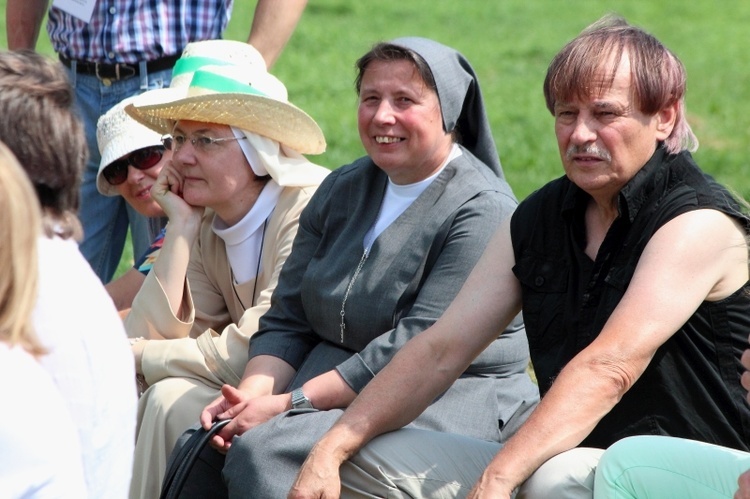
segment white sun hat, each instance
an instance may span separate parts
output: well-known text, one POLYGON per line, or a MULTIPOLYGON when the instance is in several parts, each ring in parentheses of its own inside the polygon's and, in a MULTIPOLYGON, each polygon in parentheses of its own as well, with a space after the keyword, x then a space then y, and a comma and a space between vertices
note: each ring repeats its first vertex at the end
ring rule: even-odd
POLYGON ((195 70, 187 88, 171 89, 170 95, 148 92, 140 96, 135 103, 127 106, 125 111, 138 121, 161 134, 169 134, 177 120, 186 120, 227 125, 249 131, 276 141, 302 154, 319 154, 325 152, 326 142, 321 129, 309 115, 288 101, 286 88, 282 82, 266 71, 265 66, 253 65, 214 65, 202 66, 195 70))
POLYGON ((134 102, 132 97, 122 101, 99 118, 97 125, 97 141, 101 159, 96 180, 97 188, 100 193, 107 196, 114 196, 118 195, 117 189, 104 178, 103 173, 104 169, 117 159, 141 149, 154 146, 162 146, 160 134, 137 122, 124 111, 124 107, 134 102))

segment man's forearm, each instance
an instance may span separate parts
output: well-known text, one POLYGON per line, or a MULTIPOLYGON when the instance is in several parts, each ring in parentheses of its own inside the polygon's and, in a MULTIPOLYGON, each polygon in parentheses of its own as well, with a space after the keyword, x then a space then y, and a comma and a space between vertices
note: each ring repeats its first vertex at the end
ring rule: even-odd
POLYGON ((256 7, 248 42, 256 48, 262 55, 268 68, 271 68, 280 55, 286 44, 291 37, 303 13, 308 0, 259 0, 256 7))
POLYGON ((48 0, 7 0, 6 9, 6 26, 8 46, 9 50, 30 49, 35 49, 39 35, 41 24, 46 12, 48 5, 48 0))
POLYGON ((546 461, 557 454, 574 448, 586 438, 598 423, 617 403, 630 385, 619 381, 616 372, 603 363, 588 361, 579 354, 561 372, 538 406, 514 436, 509 439, 485 471, 481 480, 485 483, 501 484, 510 491, 519 486, 546 461))

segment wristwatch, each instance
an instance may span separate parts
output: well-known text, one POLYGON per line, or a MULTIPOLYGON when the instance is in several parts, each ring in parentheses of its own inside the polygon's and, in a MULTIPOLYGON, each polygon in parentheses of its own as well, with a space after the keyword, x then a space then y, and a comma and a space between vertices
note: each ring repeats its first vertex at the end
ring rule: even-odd
POLYGON ((299 409, 303 408, 312 409, 314 408, 312 404, 310 398, 306 397, 301 388, 297 388, 291 392, 291 399, 292 409, 299 409))

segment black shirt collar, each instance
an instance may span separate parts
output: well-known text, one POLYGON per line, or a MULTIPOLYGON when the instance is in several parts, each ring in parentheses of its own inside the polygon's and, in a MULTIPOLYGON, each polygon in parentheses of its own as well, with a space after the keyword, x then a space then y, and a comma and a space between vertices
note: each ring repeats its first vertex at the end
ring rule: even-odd
MULTIPOLYGON (((618 196, 618 208, 621 217, 625 216, 632 223, 648 197, 650 192, 653 188, 655 176, 663 172, 662 166, 667 154, 663 146, 659 145, 650 159, 621 190, 618 196)), ((590 199, 590 195, 568 180, 569 187, 564 197, 562 205, 562 217, 568 221, 577 213, 581 213, 590 199)))

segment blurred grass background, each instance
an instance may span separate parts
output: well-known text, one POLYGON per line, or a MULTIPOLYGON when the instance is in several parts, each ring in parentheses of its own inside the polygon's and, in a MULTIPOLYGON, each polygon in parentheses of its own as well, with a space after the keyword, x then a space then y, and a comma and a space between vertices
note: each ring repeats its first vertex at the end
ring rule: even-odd
MULTIPOLYGON (((311 159, 333 170, 363 154, 356 127, 356 97, 353 89, 354 61, 376 41, 410 35, 430 37, 459 50, 471 61, 479 76, 493 130, 507 178, 519 199, 562 173, 554 139, 552 118, 545 108, 541 88, 546 68, 553 55, 582 29, 606 13, 614 12, 654 34, 680 57, 688 69, 687 115, 702 145, 695 156, 703 168, 746 199, 750 199, 750 179, 746 173, 750 130, 750 42, 747 32, 750 21, 750 3, 745 0, 660 0, 561 2, 557 0, 506 0, 494 2, 433 0, 382 0, 375 2, 348 0, 310 0, 299 26, 272 72, 286 84, 291 101, 316 118, 328 140, 328 151, 311 159)), ((246 41, 256 1, 235 2, 232 20, 224 37, 246 41)), ((54 55, 43 28, 37 50, 54 55)), ((133 261, 129 249, 120 268, 126 269, 133 261)), ((1 48, 7 47, 3 15, 1 48)), ((284 9, 284 0, 277 0, 280 9, 284 9)))

